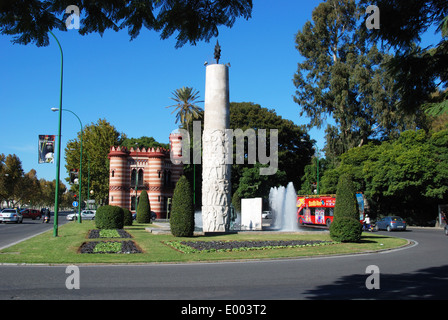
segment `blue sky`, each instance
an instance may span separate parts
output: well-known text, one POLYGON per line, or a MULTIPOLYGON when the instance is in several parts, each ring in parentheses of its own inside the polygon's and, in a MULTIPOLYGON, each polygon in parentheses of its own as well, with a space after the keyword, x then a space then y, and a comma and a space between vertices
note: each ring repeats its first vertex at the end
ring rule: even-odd
MULTIPOLYGON (((132 42, 125 29, 119 32, 108 31, 102 37, 96 34, 81 36, 75 29, 64 32, 55 32, 64 50, 64 79, 63 108, 70 109, 79 116, 84 125, 96 123, 98 119, 104 118, 129 137, 153 136, 157 141, 167 143, 170 132, 176 129, 175 116, 166 106, 174 104, 170 98, 174 90, 183 86, 195 87, 203 100, 205 84, 205 61, 213 61, 215 38, 209 43, 202 42, 194 46, 187 44, 179 49, 175 49, 175 39, 161 40, 158 33, 145 30, 132 42)), ((255 0, 251 20, 238 19, 232 29, 222 27, 218 38, 222 50, 221 63, 230 62, 230 102, 253 102, 270 109, 275 109, 277 114, 298 124, 308 124, 308 118, 299 116, 300 106, 292 101, 295 90, 292 79, 301 57, 295 47, 295 34, 311 16, 312 10, 322 1, 318 0, 255 0)), ((0 112, 1 117, 0 140, 0 153, 19 155, 25 172, 36 168, 38 178, 55 179, 55 164, 38 164, 38 134, 57 134, 58 116, 50 108, 59 106, 60 53, 56 42, 51 37, 49 46, 38 48, 33 45, 13 45, 10 41, 12 37, 0 36, 0 112)), ((69 139, 74 139, 80 129, 78 120, 70 113, 64 111, 62 129, 62 153, 69 139)), ((309 131, 311 138, 316 140, 319 148, 324 148, 324 126, 321 130, 313 129, 309 131)), ((63 156, 61 161, 61 181, 67 176, 63 156)))

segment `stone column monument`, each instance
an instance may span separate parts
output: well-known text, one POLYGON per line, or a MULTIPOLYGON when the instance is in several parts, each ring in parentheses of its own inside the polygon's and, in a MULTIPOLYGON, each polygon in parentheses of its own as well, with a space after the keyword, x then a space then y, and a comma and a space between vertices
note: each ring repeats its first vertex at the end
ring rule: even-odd
POLYGON ((229 160, 229 151, 233 150, 229 146, 232 142, 226 134, 226 129, 229 129, 229 71, 227 65, 219 64, 220 52, 219 42, 216 44, 215 53, 216 64, 209 64, 206 68, 206 79, 204 109, 204 130, 202 138, 203 151, 202 168, 202 219, 204 232, 224 232, 228 230, 231 204, 230 193, 231 163, 229 160))

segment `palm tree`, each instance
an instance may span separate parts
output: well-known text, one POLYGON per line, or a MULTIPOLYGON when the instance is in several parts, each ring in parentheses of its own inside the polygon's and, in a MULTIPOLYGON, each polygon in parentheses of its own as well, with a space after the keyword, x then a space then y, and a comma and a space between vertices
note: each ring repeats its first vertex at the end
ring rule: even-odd
POLYGON ((182 88, 174 90, 172 100, 176 101, 176 104, 167 107, 165 108, 176 107, 171 113, 177 112, 176 117, 176 123, 180 122, 183 125, 189 130, 189 122, 193 120, 193 118, 198 118, 203 109, 195 104, 199 103, 204 101, 197 101, 199 98, 199 91, 194 91, 194 89, 190 87, 182 87, 182 88))

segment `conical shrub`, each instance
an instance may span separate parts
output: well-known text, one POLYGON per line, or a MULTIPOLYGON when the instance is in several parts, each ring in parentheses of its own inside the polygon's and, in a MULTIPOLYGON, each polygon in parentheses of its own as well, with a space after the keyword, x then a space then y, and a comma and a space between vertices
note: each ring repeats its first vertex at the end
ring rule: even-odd
POLYGON ((150 209, 150 204, 148 196, 146 190, 143 190, 140 195, 139 201, 137 209, 137 215, 136 219, 138 223, 149 223, 151 222, 150 209))
POLYGON ((356 193, 352 179, 350 175, 344 174, 339 179, 337 189, 333 223, 330 226, 330 237, 334 240, 340 242, 360 242, 362 231, 362 226, 359 220, 359 212, 357 206, 356 193))
POLYGON ((190 184, 185 176, 181 176, 177 183, 173 194, 171 215, 170 222, 171 232, 174 236, 179 237, 189 237, 193 236, 194 230, 194 209, 190 184))

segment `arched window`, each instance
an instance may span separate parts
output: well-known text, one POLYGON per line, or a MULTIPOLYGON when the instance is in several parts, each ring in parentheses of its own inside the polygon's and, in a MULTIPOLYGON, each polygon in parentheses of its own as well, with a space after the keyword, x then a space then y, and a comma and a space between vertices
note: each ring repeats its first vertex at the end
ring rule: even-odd
MULTIPOLYGON (((136 210, 135 201, 135 196, 132 196, 131 199, 131 210, 136 210)), ((139 198, 141 197, 137 197, 137 204, 138 206, 139 198)))
POLYGON ((143 185, 143 169, 139 169, 138 172, 138 185, 143 185))
POLYGON ((167 174, 167 186, 171 188, 172 181, 171 180, 171 171, 168 171, 167 174))
POLYGON ((133 169, 131 173, 131 186, 135 186, 136 180, 136 169, 133 169))
POLYGON ((111 177, 114 177, 115 170, 112 170, 111 173, 111 177))
POLYGON ((169 170, 164 170, 163 185, 168 188, 171 188, 171 171, 169 170))

